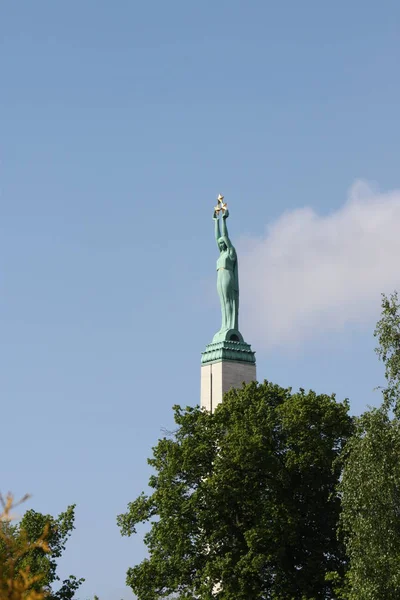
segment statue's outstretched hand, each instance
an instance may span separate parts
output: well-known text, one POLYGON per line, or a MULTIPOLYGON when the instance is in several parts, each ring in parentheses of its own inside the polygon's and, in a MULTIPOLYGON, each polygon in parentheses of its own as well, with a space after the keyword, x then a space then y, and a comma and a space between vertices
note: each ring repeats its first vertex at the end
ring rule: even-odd
POLYGON ((213 215, 213 219, 216 220, 218 220, 218 216, 217 211, 214 211, 213 215))
POLYGON ((223 212, 222 218, 225 219, 229 217, 229 210, 227 209, 225 209, 224 214, 223 212))

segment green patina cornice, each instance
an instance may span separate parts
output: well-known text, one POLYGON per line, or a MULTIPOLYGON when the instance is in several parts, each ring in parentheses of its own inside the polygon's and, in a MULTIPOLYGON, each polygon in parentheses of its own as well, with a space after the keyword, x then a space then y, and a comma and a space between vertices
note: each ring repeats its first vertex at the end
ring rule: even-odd
POLYGON ((201 364, 205 364, 225 360, 246 363, 255 364, 255 352, 252 351, 250 345, 244 342, 238 341, 226 341, 214 342, 207 345, 205 350, 202 354, 201 364))

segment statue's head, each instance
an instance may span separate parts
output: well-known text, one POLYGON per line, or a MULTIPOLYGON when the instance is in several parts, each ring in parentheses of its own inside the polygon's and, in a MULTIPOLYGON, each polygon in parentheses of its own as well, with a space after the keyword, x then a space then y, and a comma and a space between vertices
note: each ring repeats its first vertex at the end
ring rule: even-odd
POLYGON ((227 248, 226 244, 223 238, 221 236, 218 240, 218 246, 220 250, 221 251, 225 251, 227 248))

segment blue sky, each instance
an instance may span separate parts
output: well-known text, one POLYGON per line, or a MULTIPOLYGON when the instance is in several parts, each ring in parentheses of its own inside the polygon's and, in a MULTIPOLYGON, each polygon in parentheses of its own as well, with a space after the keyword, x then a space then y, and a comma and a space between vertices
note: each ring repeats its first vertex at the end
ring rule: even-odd
POLYGON ((121 538, 114 519, 146 485, 149 472, 146 461, 163 428, 172 426, 172 404, 196 404, 199 399, 200 354, 219 326, 219 307, 215 287, 215 251, 211 210, 220 191, 230 204, 230 234, 239 251, 242 287, 241 331, 257 352, 258 379, 349 397, 355 414, 380 398, 371 390, 382 382, 382 369, 374 354, 373 328, 380 311, 380 293, 399 287, 400 161, 399 4, 394 1, 280 2, 220 0, 216 2, 136 2, 132 0, 67 2, 6 0, 0 7, 0 257, 1 490, 34 494, 28 506, 54 514, 77 502, 77 526, 62 564, 62 573, 87 577, 80 598, 98 595, 104 600, 133 597, 124 586, 126 569, 144 556, 141 538, 121 538))

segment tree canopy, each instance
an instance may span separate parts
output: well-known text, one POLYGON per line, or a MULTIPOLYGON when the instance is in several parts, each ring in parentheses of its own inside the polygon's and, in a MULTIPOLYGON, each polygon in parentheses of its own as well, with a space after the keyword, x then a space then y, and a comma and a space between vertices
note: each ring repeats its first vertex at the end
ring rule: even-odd
POLYGON ((343 476, 340 486, 342 500, 341 533, 344 537, 349 561, 349 568, 343 593, 343 597, 349 600, 374 600, 386 598, 400 598, 400 402, 400 307, 397 292, 388 297, 382 296, 382 314, 375 331, 378 342, 376 352, 384 364, 387 384, 382 390, 383 397, 381 406, 366 411, 356 422, 356 432, 346 447, 343 459, 343 476))
POLYGON ((31 590, 32 598, 41 598, 42 592, 50 600, 71 600, 79 587, 84 580, 71 575, 61 583, 57 592, 53 588, 60 580, 57 571, 57 562, 65 549, 66 543, 74 528, 75 506, 71 505, 57 517, 42 514, 33 510, 27 510, 18 524, 13 524, 9 518, 0 519, 0 566, 1 582, 8 587, 13 581, 17 583, 11 587, 19 590, 21 582, 25 582, 27 590, 31 590))
POLYGON ((279 600, 324 600, 335 597, 327 574, 333 571, 343 575, 345 563, 344 549, 336 535, 340 504, 336 489, 340 474, 340 466, 336 460, 352 432, 353 425, 347 401, 337 402, 335 397, 301 390, 297 393, 264 381, 261 385, 253 383, 238 390, 231 390, 214 414, 195 408, 174 407, 177 428, 174 433, 159 440, 148 463, 155 469, 149 481, 150 494, 142 493, 117 520, 123 536, 135 534, 138 523, 150 523, 144 538, 149 557, 128 570, 127 581, 140 600, 155 600, 172 596, 176 598, 279 600))

